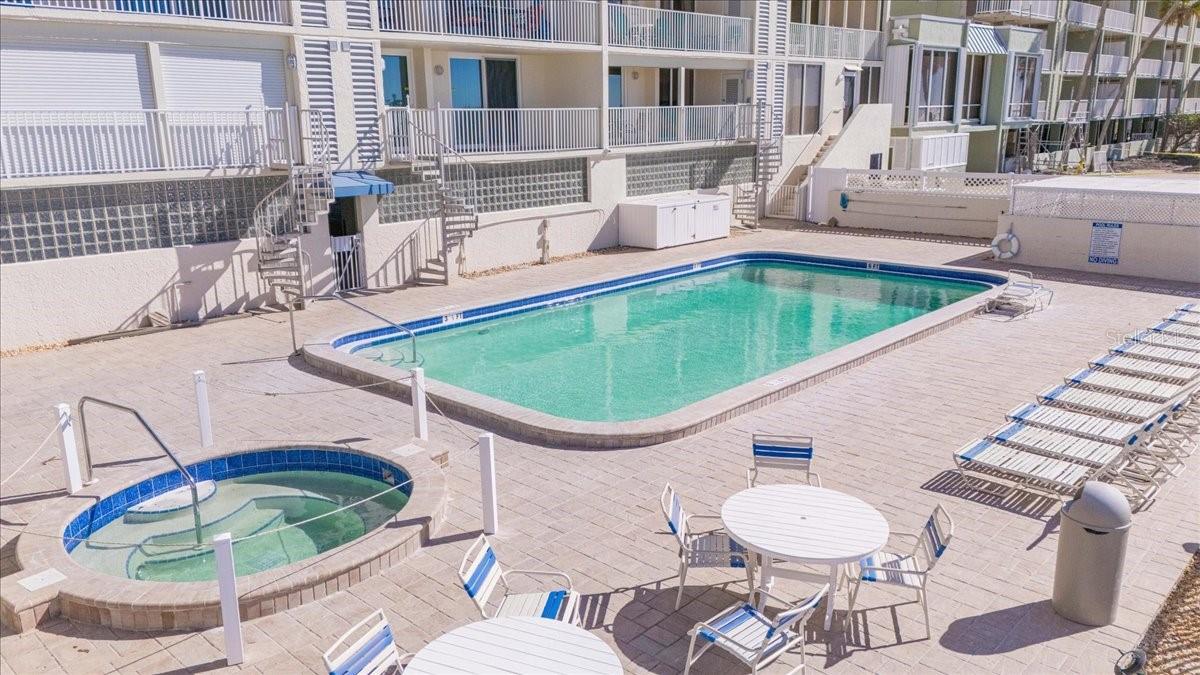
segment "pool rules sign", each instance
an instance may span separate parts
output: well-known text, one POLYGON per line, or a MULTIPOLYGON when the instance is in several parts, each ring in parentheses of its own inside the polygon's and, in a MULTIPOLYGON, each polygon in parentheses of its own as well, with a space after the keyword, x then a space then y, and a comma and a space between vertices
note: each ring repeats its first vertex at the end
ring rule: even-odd
POLYGON ((1124 224, 1113 222, 1093 222, 1089 250, 1088 262, 1093 263, 1114 265, 1118 264, 1120 243, 1124 224))

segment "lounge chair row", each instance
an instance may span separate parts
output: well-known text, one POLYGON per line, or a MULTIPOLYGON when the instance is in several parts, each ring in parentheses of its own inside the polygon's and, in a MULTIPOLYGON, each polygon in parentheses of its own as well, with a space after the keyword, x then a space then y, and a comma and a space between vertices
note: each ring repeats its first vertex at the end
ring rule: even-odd
POLYGON ((969 471, 986 477, 989 483, 1001 478, 1017 487, 1063 496, 1075 493, 1085 480, 1107 480, 1124 489, 1137 509, 1149 503, 1165 479, 1174 475, 1195 449, 1200 423, 1200 303, 1188 303, 1161 322, 1092 360, 1088 367, 1065 378, 1064 383, 1039 392, 1036 402, 1009 411, 1006 424, 954 452, 953 459, 961 475, 969 471))

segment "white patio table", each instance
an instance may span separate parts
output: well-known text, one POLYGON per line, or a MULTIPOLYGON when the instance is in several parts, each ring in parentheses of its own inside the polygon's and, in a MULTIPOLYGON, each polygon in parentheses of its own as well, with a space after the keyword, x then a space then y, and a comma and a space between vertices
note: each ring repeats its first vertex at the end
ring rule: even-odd
POLYGON ((827 631, 831 626, 834 595, 838 586, 840 565, 858 561, 881 550, 889 537, 889 525, 878 511, 860 499, 834 490, 803 485, 761 485, 741 491, 726 500, 720 512, 724 527, 732 539, 762 556, 762 582, 769 590, 776 576, 807 578, 812 576, 776 568, 771 560, 828 566, 830 590, 827 599, 824 626, 827 631))
POLYGON ((611 648, 595 635, 573 624, 549 619, 509 617, 476 622, 455 629, 435 639, 418 652, 404 670, 405 675, 437 675, 479 673, 517 673, 530 675, 560 673, 619 675, 622 671, 620 661, 611 648))

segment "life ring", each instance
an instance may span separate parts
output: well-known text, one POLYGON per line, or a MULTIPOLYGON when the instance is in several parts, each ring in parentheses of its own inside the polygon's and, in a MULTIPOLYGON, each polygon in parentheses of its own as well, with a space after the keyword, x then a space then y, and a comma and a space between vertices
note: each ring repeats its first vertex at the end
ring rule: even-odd
POLYGON ((996 259, 1005 260, 1013 257, 1018 254, 1020 246, 1018 238, 1010 232, 998 235, 993 240, 991 246, 991 251, 996 259), (1007 251, 1001 250, 1000 243, 1008 241, 1009 246, 1007 251))

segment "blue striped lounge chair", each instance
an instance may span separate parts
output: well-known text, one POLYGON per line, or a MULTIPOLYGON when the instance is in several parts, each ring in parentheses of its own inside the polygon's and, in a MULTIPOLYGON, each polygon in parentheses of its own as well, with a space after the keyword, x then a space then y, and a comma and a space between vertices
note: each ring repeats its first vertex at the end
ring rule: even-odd
POLYGON ((821 487, 821 477, 812 470, 814 450, 812 437, 807 436, 760 434, 752 435, 752 456, 753 466, 747 470, 747 487, 754 487, 757 482, 760 470, 767 468, 779 468, 803 472, 808 484, 821 487))
POLYGON ((1088 362, 1090 367, 1144 378, 1173 382, 1179 384, 1187 384, 1200 378, 1200 368, 1176 365, 1120 355, 1112 353, 1107 353, 1088 362))
POLYGON ((1196 352, 1200 352, 1200 337, 1186 337, 1163 332, 1157 332, 1153 330, 1146 330, 1131 335, 1130 340, 1136 342, 1174 349, 1196 352))
POLYGON ((374 675, 402 670, 403 666, 413 655, 398 652, 389 624, 382 610, 376 610, 342 635, 323 655, 326 671, 332 675, 374 675))
POLYGON ((465 553, 458 575, 468 595, 476 605, 484 619, 503 617, 543 618, 575 623, 580 594, 574 591, 570 577, 564 573, 551 570, 503 570, 490 542, 485 535, 481 535, 465 553), (563 581, 565 588, 557 588, 547 591, 524 593, 511 593, 508 579, 512 574, 540 578, 555 578, 563 581), (492 600, 498 590, 501 596, 493 604, 492 600))
POLYGON ((731 538, 721 529, 694 532, 692 524, 694 520, 719 520, 719 516, 711 515, 689 514, 683 509, 679 495, 668 483, 661 494, 660 502, 668 528, 678 544, 679 566, 679 585, 675 609, 680 607, 687 574, 690 568, 724 568, 744 570, 748 589, 753 591, 754 555, 731 538))
POLYGON ((815 593, 797 604, 791 604, 760 588, 754 590, 748 600, 732 606, 707 621, 698 623, 689 633, 691 637, 684 675, 689 675, 691 666, 710 648, 716 646, 726 651, 751 668, 753 673, 757 673, 783 654, 798 646, 800 655, 800 665, 793 672, 804 669, 805 624, 830 589, 826 584, 815 593), (783 604, 784 608, 770 617, 755 607, 764 606, 766 597, 783 604))
POLYGON ((1196 339, 1200 337, 1200 327, 1191 314, 1183 313, 1179 313, 1169 316, 1163 321, 1149 328, 1150 331, 1161 333, 1165 335, 1171 335, 1196 339))
POLYGON ((1200 327, 1200 311, 1193 309, 1187 310, 1178 310, 1166 317, 1164 317, 1165 321, 1195 327, 1200 327))
POLYGON ((1066 378, 1066 382, 1083 388, 1156 402, 1161 404, 1187 393, 1191 387, 1173 382, 1157 380, 1098 369, 1089 368, 1081 370, 1066 378))
POLYGON ((1192 368, 1200 368, 1200 352, 1193 352, 1185 350, 1175 349, 1142 342, 1127 342, 1110 348, 1112 353, 1153 361, 1192 368))
POLYGON ((914 547, 907 553, 882 551, 862 559, 853 569, 849 601, 849 611, 853 611, 857 596, 863 584, 888 585, 903 587, 914 590, 923 609, 927 636, 931 635, 927 595, 928 576, 947 549, 954 533, 954 522, 942 505, 938 503, 919 534, 893 533, 897 537, 915 540, 914 547))
POLYGON ((1200 317, 1200 302, 1188 302, 1180 305, 1176 307, 1176 312, 1183 312, 1193 314, 1200 317))

